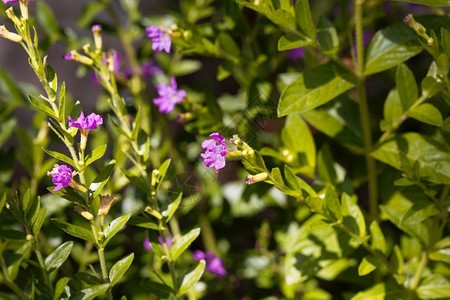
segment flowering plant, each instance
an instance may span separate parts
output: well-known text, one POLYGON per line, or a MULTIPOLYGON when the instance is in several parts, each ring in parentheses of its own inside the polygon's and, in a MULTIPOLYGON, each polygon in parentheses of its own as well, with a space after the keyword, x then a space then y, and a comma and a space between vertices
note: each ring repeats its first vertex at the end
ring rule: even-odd
POLYGON ((449 235, 450 187, 450 76, 450 23, 447 0, 316 0, 243 0, 219 2, 203 0, 161 1, 157 3, 135 0, 74 2, 66 6, 84 6, 76 20, 81 32, 69 28, 57 6, 43 0, 1 0, 0 46, 3 54, 0 61, 0 298, 10 299, 304 299, 447 299, 450 294, 450 242, 449 235))

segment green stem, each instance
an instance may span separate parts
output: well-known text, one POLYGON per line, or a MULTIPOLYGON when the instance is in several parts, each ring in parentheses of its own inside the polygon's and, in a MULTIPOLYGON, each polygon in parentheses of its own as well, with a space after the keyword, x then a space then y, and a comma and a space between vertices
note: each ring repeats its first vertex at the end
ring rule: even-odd
POLYGON ((201 212, 199 218, 199 223, 201 230, 203 242, 205 246, 205 248, 208 252, 211 251, 217 254, 218 254, 218 250, 217 250, 215 237, 210 223, 208 219, 205 215, 204 212, 201 212))
POLYGON ((0 261, 3 277, 4 280, 3 281, 19 298, 23 300, 27 300, 28 299, 22 291, 15 283, 15 282, 10 279, 8 273, 6 266, 5 260, 4 260, 2 250, 0 250, 0 261))
POLYGON ((178 294, 178 287, 175 269, 174 262, 172 259, 171 254, 167 245, 166 236, 164 230, 160 230, 159 232, 163 240, 164 244, 163 246, 165 254, 168 260, 169 269, 171 276, 173 285, 173 289, 175 293, 175 298, 178 299, 179 299, 178 294))
MULTIPOLYGON (((106 282, 108 282, 109 281, 106 267, 106 263, 104 253, 104 248, 100 246, 99 248, 98 246, 98 254, 101 268, 103 280, 106 282)), ((109 300, 111 300, 113 299, 112 295, 111 290, 109 287, 107 291, 107 296, 109 300)))
POLYGON ((363 132, 365 157, 368 175, 369 199, 369 213, 372 220, 378 220, 378 200, 377 173, 375 160, 371 156, 370 154, 372 150, 372 138, 371 134, 369 113, 366 96, 364 70, 364 57, 363 34, 363 22, 362 5, 365 0, 355 0, 355 15, 357 54, 357 74, 360 78, 360 82, 357 87, 358 100, 360 108, 360 116, 363 132))
POLYGON ((411 285, 411 290, 415 290, 417 287, 419 283, 423 272, 427 264, 428 260, 426 251, 422 251, 421 258, 419 264, 418 269, 417 269, 411 285))
POLYGON ((35 252, 38 259, 38 261, 43 273, 44 279, 49 289, 51 294, 53 294, 53 287, 48 274, 47 271, 42 255, 39 249, 37 243, 35 246, 35 252))

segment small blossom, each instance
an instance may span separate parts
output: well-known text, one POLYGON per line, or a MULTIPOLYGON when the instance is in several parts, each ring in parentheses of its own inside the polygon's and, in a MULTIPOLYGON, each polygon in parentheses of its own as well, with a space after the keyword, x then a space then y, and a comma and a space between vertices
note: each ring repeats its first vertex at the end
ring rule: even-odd
POLYGON ((68 61, 72 60, 72 53, 69 52, 65 54, 62 56, 63 59, 68 61))
MULTIPOLYGON (((143 243, 144 247, 147 251, 153 251, 149 238, 146 238, 143 243)), ((166 237, 166 241, 168 248, 171 248, 173 243, 171 237, 166 237)), ((164 242, 161 236, 160 237, 159 235, 158 240, 162 246, 164 246, 164 242)))
POLYGON ((298 48, 292 49, 288 51, 288 59, 292 61, 298 60, 303 58, 305 54, 305 50, 304 47, 300 47, 298 48))
POLYGON ((204 165, 207 167, 214 167, 217 174, 225 165, 225 156, 227 153, 228 148, 225 142, 225 138, 218 133, 212 133, 209 137, 213 138, 202 142, 202 148, 206 149, 205 153, 201 153, 201 157, 204 158, 204 165))
POLYGON ((200 250, 196 250, 193 254, 193 259, 197 261, 204 260, 205 260, 206 264, 206 270, 211 273, 216 275, 218 277, 222 277, 226 275, 226 271, 223 266, 222 260, 218 257, 212 252, 208 252, 206 253, 200 250))
POLYGON ((182 103, 183 99, 186 95, 185 90, 177 90, 177 86, 174 76, 171 79, 171 84, 158 84, 156 87, 158 93, 160 97, 154 99, 153 101, 159 108, 159 112, 166 114, 171 112, 175 107, 176 103, 182 103))
POLYGON ((7 30, 5 26, 1 25, 0 28, 0 37, 10 40, 14 42, 18 42, 19 44, 22 40, 22 37, 19 35, 14 33, 7 30))
POLYGON ((146 28, 146 33, 152 43, 152 49, 155 51, 160 52, 164 50, 164 51, 168 53, 170 52, 171 44, 171 39, 169 34, 164 30, 156 26, 151 26, 146 28))
POLYGON ((68 167, 69 166, 63 165, 59 165, 55 164, 53 169, 49 172, 47 172, 47 175, 52 177, 52 181, 56 186, 53 190, 53 191, 57 191, 68 186, 72 180, 73 170, 68 167))
POLYGON ((255 175, 248 175, 245 180, 245 182, 249 185, 266 180, 268 176, 268 174, 267 172, 263 172, 255 175))
POLYGON ((76 121, 73 120, 70 116, 68 117, 69 121, 69 127, 73 127, 81 129, 96 129, 99 125, 103 124, 103 120, 101 116, 92 112, 89 116, 85 117, 83 112, 81 112, 80 115, 76 121))

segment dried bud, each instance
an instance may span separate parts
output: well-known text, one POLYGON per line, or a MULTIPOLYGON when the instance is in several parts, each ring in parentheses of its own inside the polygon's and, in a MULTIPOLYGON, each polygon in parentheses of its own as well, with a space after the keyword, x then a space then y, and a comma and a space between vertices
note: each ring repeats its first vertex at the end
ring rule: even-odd
POLYGON ((245 182, 249 185, 266 180, 268 176, 268 174, 267 172, 263 172, 255 175, 248 175, 245 180, 245 182))
POLYGON ((100 216, 105 216, 108 214, 111 207, 114 201, 118 199, 117 198, 113 196, 107 195, 100 195, 100 204, 98 212, 99 217, 100 216))

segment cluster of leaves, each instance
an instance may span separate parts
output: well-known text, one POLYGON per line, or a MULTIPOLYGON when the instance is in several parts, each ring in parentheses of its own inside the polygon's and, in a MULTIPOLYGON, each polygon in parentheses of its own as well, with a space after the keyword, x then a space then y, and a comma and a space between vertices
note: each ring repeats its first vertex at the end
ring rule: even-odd
POLYGON ((111 54, 105 48, 95 50, 90 40, 61 25, 48 4, 36 0, 36 18, 13 21, 46 96, 30 84, 16 83, 5 70, 0 70, 0 157, 3 163, 0 169, 0 295, 11 299, 11 292, 22 298, 91 299, 98 297, 160 298, 235 297, 305 299, 330 299, 337 294, 346 299, 431 299, 446 298, 450 294, 448 221, 450 180, 449 133, 450 77, 450 24, 445 0, 383 1, 234 0, 218 4, 211 0, 181 0, 173 15, 147 16, 140 0, 89 1, 76 21, 81 28, 101 23, 105 33, 119 39, 129 67, 136 71, 151 58, 163 71, 148 79, 138 70, 128 77, 110 69, 104 58, 111 54), (96 103, 96 111, 109 116, 104 129, 89 134, 91 151, 86 155, 75 139, 79 131, 67 126, 67 116, 78 118, 82 104, 73 101, 42 54, 55 42, 62 42, 69 50, 82 49, 93 64, 79 65, 78 75, 94 74, 104 90, 96 103), (213 131, 228 136, 239 133, 242 169, 230 161, 217 180, 198 159, 202 139, 213 131), (174 75, 186 86, 187 98, 170 116, 161 116, 151 102, 156 84, 166 82, 174 75), (196 239, 201 235, 205 250, 224 256, 228 277, 215 281, 205 273, 208 261, 193 262, 189 257, 189 246, 200 247, 196 239), (78 173, 79 185, 54 192, 44 174, 57 162, 67 163, 78 173), (174 54, 155 53, 144 37, 145 27, 154 25, 170 28, 174 54), (31 130, 18 128, 15 112, 22 106, 36 110, 31 130), (102 215, 101 193, 118 196, 121 205, 113 205, 109 214, 102 215), (408 3, 427 5, 418 9, 429 14, 402 22, 409 10, 408 3), (304 49, 303 60, 291 61, 286 51, 304 49), (262 175, 264 183, 244 184, 245 175, 262 175), (362 43, 362 29, 374 32, 366 48, 362 43), (27 170, 28 177, 15 172, 15 160, 27 170), (146 252, 141 245, 147 236, 153 252, 146 252), (14 151, 10 143, 19 143, 20 151, 14 151), (69 152, 56 148, 59 140, 69 152), (393 13, 383 9, 388 2, 393 13), (37 32, 45 33, 40 43, 37 32))

